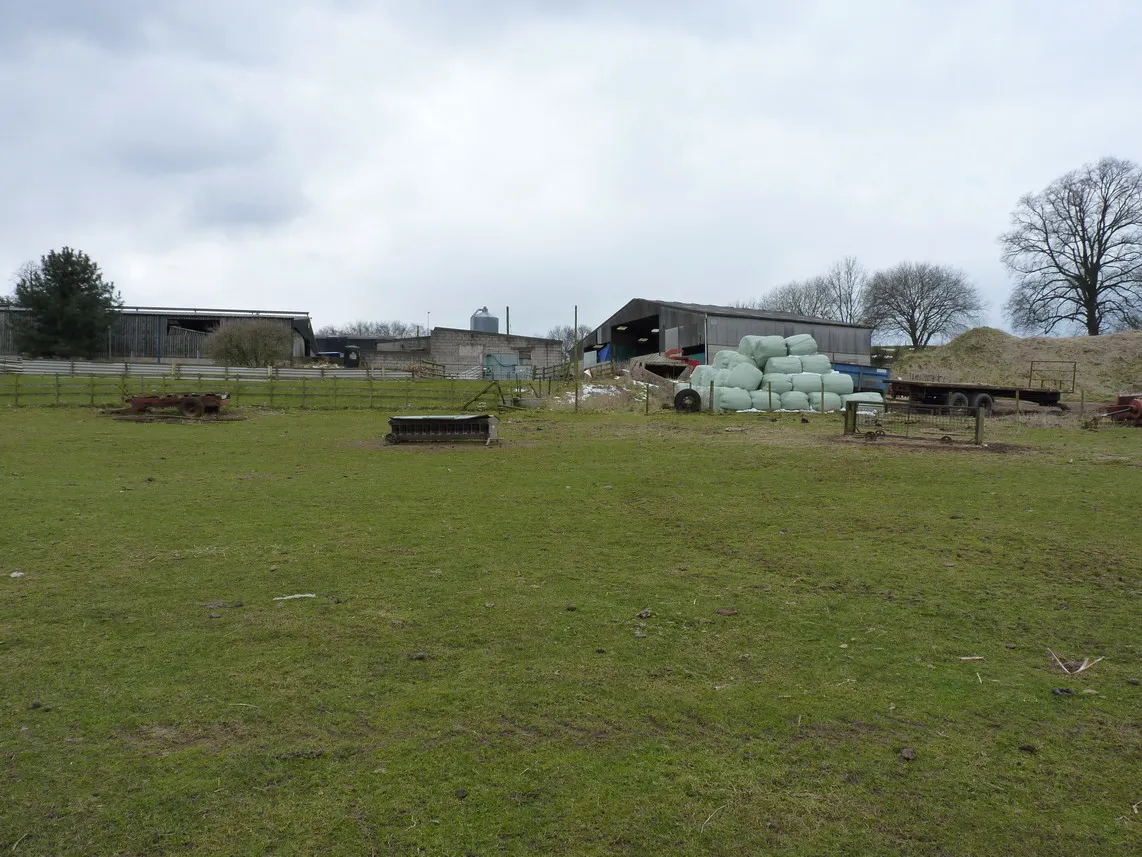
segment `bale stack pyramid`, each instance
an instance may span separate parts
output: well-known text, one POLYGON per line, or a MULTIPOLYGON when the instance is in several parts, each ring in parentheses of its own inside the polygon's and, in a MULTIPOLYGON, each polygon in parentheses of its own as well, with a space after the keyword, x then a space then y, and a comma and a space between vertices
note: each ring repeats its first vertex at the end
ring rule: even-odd
POLYGON ((747 336, 742 339, 737 350, 719 350, 711 365, 700 365, 694 368, 688 380, 676 382, 676 390, 693 388, 702 398, 703 408, 711 408, 710 393, 713 384, 713 409, 727 411, 812 411, 820 413, 842 410, 849 400, 883 405, 883 397, 878 393, 855 393, 851 375, 833 371, 829 356, 818 353, 816 340, 806 333, 788 337, 772 336, 747 336))

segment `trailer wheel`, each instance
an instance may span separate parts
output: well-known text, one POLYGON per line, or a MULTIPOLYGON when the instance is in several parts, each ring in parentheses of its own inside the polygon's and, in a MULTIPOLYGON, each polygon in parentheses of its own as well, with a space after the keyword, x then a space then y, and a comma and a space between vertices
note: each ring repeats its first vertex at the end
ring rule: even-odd
POLYGON ((696 413, 701 411, 702 407, 701 395, 697 390, 691 389, 679 390, 674 399, 674 404, 675 410, 681 413, 696 413))
POLYGON ((989 394, 985 392, 980 392, 973 395, 970 401, 971 407, 982 409, 985 416, 991 416, 994 404, 994 398, 989 394))
POLYGON ((198 398, 189 398, 182 403, 181 410, 185 417, 197 419, 202 417, 205 409, 203 402, 198 398))
POLYGON ((952 391, 947 394, 946 403, 949 413, 958 415, 963 413, 963 409, 969 407, 969 401, 967 395, 960 391, 952 391))

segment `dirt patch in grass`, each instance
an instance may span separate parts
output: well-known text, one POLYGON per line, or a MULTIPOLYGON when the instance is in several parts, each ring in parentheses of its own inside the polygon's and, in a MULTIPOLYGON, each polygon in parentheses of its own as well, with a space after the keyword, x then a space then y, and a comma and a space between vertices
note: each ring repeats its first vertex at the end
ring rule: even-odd
POLYGON ((473 442, 437 443, 411 443, 391 444, 381 440, 362 440, 353 442, 349 445, 357 448, 375 450, 384 450, 404 452, 413 452, 434 453, 458 451, 475 451, 491 449, 502 447, 506 442, 502 440, 489 445, 482 441, 473 442))
POLYGON ((842 435, 831 438, 833 442, 870 447, 890 447, 918 452, 938 453, 1016 454, 1034 452, 1033 448, 1014 444, 998 442, 988 442, 982 445, 962 442, 944 443, 939 441, 887 436, 870 441, 863 435, 842 435))
POLYGON ((868 722, 843 720, 835 722, 810 723, 802 725, 790 741, 795 744, 806 741, 823 741, 827 743, 838 743, 857 740, 864 738, 882 735, 884 731, 882 727, 868 722))
POLYGON ((121 736, 129 747, 146 755, 157 756, 166 756, 174 752, 190 749, 202 749, 216 752, 242 738, 246 730, 239 724, 213 724, 209 726, 181 726, 165 723, 156 723, 122 731, 121 736))

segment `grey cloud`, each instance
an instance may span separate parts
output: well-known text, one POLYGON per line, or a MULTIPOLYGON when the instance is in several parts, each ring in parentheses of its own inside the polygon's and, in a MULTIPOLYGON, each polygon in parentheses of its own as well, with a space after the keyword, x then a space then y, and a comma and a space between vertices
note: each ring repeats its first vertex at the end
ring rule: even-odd
POLYGON ((757 0, 431 0, 0 0, 0 187, 0 274, 53 246, 68 242, 92 252, 123 289, 182 304, 229 295, 237 303, 258 303, 265 281, 324 322, 373 314, 462 324, 474 306, 512 304, 513 327, 540 333, 577 303, 592 322, 635 294, 716 302, 751 297, 851 253, 873 268, 917 257, 966 268, 999 306, 1007 286, 994 241, 1019 195, 1102 153, 1139 159, 1142 119, 1128 109, 1142 65, 1130 42, 1141 16, 1133 0, 1107 0, 1102 16, 1063 2, 968 0, 955 4, 903 4, 895 0, 782 3, 757 0), (342 287, 322 294, 312 286, 333 279, 342 287))
MULTIPOLYGON (((268 36, 276 29, 281 9, 289 10, 294 4, 287 2, 268 4, 259 0, 6 0, 0 7, 0 48, 12 53, 17 48, 30 49, 38 44, 72 40, 118 56, 150 52, 178 52, 247 65, 267 62, 275 53, 275 39, 268 36)), ((339 8, 342 0, 327 0, 332 8, 339 8)))
POLYGON ((140 42, 148 21, 163 4, 141 0, 10 0, 0 5, 0 47, 9 47, 40 38, 74 38, 117 49, 127 48, 140 42))
POLYGON ((220 175, 196 184, 186 215, 187 224, 193 229, 209 231, 250 230, 265 230, 286 225, 303 214, 309 208, 309 202, 295 183, 275 175, 250 172, 220 175))

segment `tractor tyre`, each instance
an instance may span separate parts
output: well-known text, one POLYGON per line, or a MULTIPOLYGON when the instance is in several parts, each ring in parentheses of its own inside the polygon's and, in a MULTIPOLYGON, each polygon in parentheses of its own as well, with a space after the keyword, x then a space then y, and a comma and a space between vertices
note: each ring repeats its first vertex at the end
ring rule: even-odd
POLYGON ((674 399, 674 407, 677 412, 684 413, 696 413, 701 411, 702 407, 702 402, 700 393, 696 390, 692 389, 679 390, 674 399))

